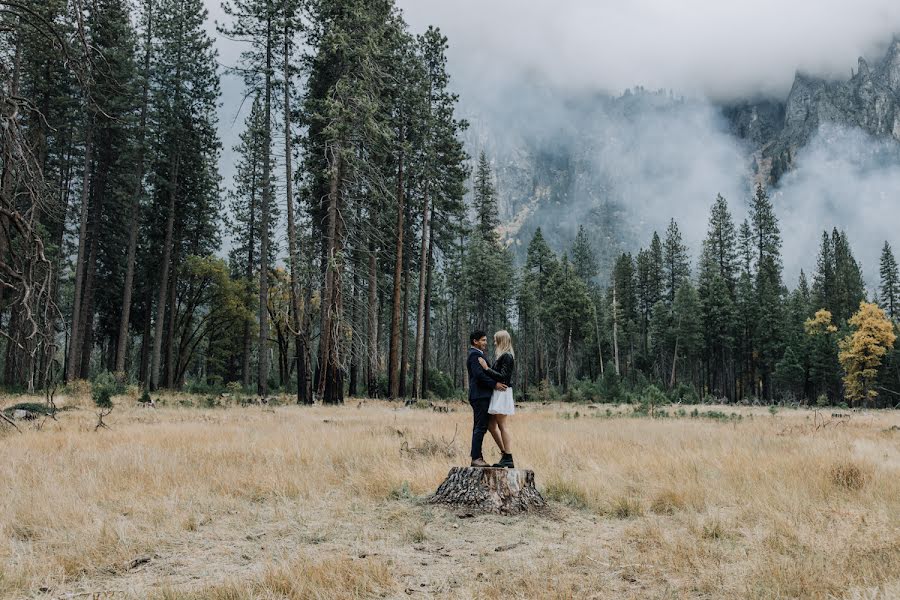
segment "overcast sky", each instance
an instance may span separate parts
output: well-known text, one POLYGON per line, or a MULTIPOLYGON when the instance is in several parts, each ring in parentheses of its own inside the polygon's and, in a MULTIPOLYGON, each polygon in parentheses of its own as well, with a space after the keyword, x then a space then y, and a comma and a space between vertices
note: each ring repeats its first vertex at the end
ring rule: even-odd
POLYGON ((474 90, 496 78, 532 74, 560 86, 586 87, 616 93, 639 84, 651 89, 665 88, 686 94, 704 94, 717 98, 767 93, 783 96, 789 89, 795 70, 846 77, 860 55, 877 57, 900 26, 900 0, 398 0, 413 31, 421 31, 430 24, 438 25, 450 39, 450 67, 462 89, 474 90))
MULTIPOLYGON (((466 107, 475 108, 488 100, 498 83, 521 82, 522 78, 561 88, 617 93, 640 84, 650 89, 667 88, 681 94, 707 95, 717 99, 761 95, 785 96, 796 70, 846 77, 860 55, 878 57, 895 32, 900 31, 900 0, 515 0, 397 0, 413 32, 422 33, 429 24, 438 25, 450 39, 449 65, 454 85, 466 107)), ((229 151, 243 118, 232 125, 240 102, 241 84, 232 78, 223 80, 223 105, 220 128, 226 149, 222 170, 228 182, 232 173, 229 151)), ((235 65, 240 51, 239 46, 216 35, 222 65, 235 65)), ((213 20, 222 19, 221 0, 205 0, 213 20)))
MULTIPOLYGON (((671 89, 681 94, 707 95, 717 99, 763 94, 785 96, 797 69, 815 74, 847 77, 858 56, 879 57, 894 33, 900 31, 900 0, 397 0, 413 32, 420 33, 430 24, 438 25, 450 39, 449 62, 456 86, 467 104, 478 104, 480 90, 487 90, 497 81, 520 80, 522 76, 563 88, 598 90, 617 93, 635 85, 671 89)), ((234 64, 240 48, 222 38, 217 39, 223 64, 234 64)), ((220 0, 206 0, 212 17, 222 19, 220 0)), ((226 110, 231 98, 225 97, 226 110)))

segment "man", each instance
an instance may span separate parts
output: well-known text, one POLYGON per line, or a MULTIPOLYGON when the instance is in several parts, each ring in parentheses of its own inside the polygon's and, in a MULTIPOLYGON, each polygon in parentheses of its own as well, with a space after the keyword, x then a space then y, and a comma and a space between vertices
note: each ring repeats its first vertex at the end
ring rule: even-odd
POLYGON ((496 382, 486 374, 479 362, 478 358, 484 358, 487 345, 487 336, 485 332, 479 330, 473 332, 470 336, 470 347, 467 358, 467 368, 469 380, 469 402, 473 409, 474 417, 471 451, 471 467, 489 467, 488 463, 483 458, 482 448, 484 435, 488 431, 489 417, 488 411, 493 390, 504 391, 508 388, 501 382, 496 382))

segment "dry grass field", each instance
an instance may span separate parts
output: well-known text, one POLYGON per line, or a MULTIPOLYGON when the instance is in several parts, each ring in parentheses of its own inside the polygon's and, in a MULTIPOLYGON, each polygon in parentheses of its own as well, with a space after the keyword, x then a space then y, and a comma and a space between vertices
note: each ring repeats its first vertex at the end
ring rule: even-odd
MULTIPOLYGON (((848 421, 806 411, 698 407, 698 411, 738 411, 742 418, 690 417, 654 419, 629 416, 629 407, 525 406, 514 419, 517 464, 535 470, 539 488, 552 503, 550 514, 519 517, 471 516, 423 503, 453 465, 465 463, 471 413, 466 404, 452 404, 449 414, 377 401, 351 401, 339 408, 289 406, 193 408, 173 396, 159 409, 143 408, 121 397, 106 430, 94 431, 96 417, 85 401, 69 400, 74 407, 54 421, 24 423, 21 435, 0 424, 0 598, 315 599, 370 598, 841 598, 864 599, 900 598, 900 412, 853 413, 848 421)), ((4 398, 1 407, 22 399, 4 398)))

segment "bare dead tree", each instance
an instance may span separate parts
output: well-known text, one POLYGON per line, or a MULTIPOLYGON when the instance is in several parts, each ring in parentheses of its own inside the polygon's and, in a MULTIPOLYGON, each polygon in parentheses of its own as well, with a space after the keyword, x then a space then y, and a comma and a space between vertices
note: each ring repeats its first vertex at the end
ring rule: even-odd
MULTIPOLYGON (((0 0, 0 16, 15 26, 0 30, 0 35, 10 36, 9 44, 14 50, 11 62, 0 58, 0 77, 4 84, 0 89, 0 228, 0 288, 5 306, 17 318, 18 326, 13 336, 0 329, 17 360, 19 379, 24 382, 29 392, 42 387, 51 414, 55 413, 54 395, 59 371, 57 334, 55 323, 64 321, 55 299, 56 269, 48 256, 40 225, 40 215, 56 212, 55 194, 45 178, 40 161, 29 145, 23 123, 26 116, 31 116, 50 128, 38 107, 19 93, 21 37, 27 30, 48 39, 59 54, 60 62, 70 69, 82 89, 87 92, 90 88, 87 82, 92 53, 80 17, 74 40, 64 39, 53 24, 25 3, 0 0), (77 55, 69 50, 73 47, 82 49, 77 55)), ((81 2, 76 2, 76 13, 82 15, 81 2)), ((86 105, 92 105, 90 95, 85 93, 86 105)))

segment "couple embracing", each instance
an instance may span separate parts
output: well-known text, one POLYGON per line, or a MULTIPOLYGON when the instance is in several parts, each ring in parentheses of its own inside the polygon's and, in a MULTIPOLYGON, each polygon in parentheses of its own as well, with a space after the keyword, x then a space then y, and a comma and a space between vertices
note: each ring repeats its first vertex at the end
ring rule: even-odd
POLYGON ((491 467, 483 458, 482 448, 484 435, 488 430, 502 453, 502 458, 494 467, 514 468, 508 419, 514 412, 514 401, 511 387, 515 362, 510 334, 505 329, 494 333, 495 357, 493 365, 489 366, 486 359, 487 335, 482 331, 475 331, 470 336, 470 347, 467 358, 467 368, 469 379, 469 401, 474 413, 474 421, 471 450, 471 467, 491 467))

